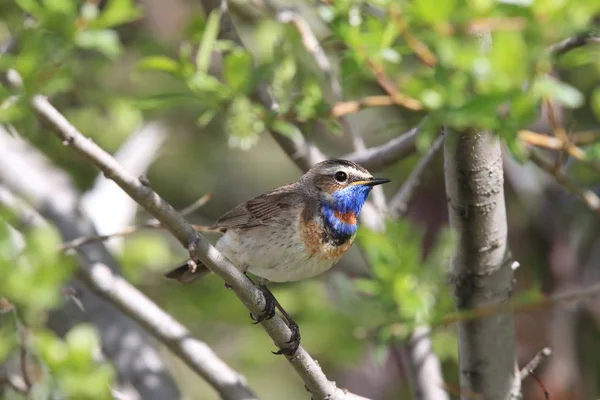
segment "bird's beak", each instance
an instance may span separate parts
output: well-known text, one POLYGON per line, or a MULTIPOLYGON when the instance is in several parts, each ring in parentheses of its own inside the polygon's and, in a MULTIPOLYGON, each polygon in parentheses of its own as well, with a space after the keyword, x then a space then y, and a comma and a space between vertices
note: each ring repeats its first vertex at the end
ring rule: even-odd
POLYGON ((390 179, 382 178, 373 178, 366 184, 369 186, 374 186, 387 183, 390 182, 390 179))
POLYGON ((372 187, 378 185, 390 182, 390 180, 385 178, 370 178, 372 179, 362 181, 358 181, 351 183, 354 184, 363 185, 372 187))

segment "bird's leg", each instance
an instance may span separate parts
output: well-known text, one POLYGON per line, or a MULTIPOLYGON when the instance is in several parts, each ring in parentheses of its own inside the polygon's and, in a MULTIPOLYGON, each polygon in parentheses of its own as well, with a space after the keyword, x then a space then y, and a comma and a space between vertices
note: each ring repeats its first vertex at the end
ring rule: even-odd
MULTIPOLYGON (((265 320, 271 319, 275 314, 275 305, 276 301, 274 297, 270 291, 266 287, 265 283, 259 279, 259 282, 257 288, 262 292, 265 299, 265 306, 262 311, 262 314, 256 317, 250 312, 250 317, 254 322, 255 325, 265 320)), ((250 281, 254 283, 245 271, 244 274, 250 281)))
MULTIPOLYGON (((290 346, 282 349, 272 353, 277 355, 281 354, 290 356, 295 354, 300 344, 301 339, 298 325, 285 310, 266 286, 268 282, 259 278, 259 288, 264 295, 266 299, 268 298, 272 299, 273 305, 284 317, 289 328, 292 332, 290 338, 286 343, 290 346)), ((275 312, 273 309, 273 316, 275 312)))
MULTIPOLYGON (((286 320, 288 326, 292 333, 291 334, 290 339, 286 342, 290 346, 285 348, 281 348, 276 352, 272 353, 277 355, 280 354, 290 356, 294 355, 298 349, 300 345, 301 339, 299 327, 295 321, 291 317, 283 308, 273 296, 273 298, 275 301, 275 307, 279 310, 286 320)), ((268 291, 266 287, 264 288, 268 291)))
POLYGON ((265 285, 260 284, 256 287, 262 292, 265 299, 265 306, 263 310, 262 309, 262 314, 255 318, 252 314, 250 314, 251 318, 255 321, 254 324, 257 324, 265 320, 272 319, 276 312, 275 308, 279 305, 279 304, 273 295, 268 289, 265 285))
POLYGON ((288 326, 292 333, 289 340, 286 342, 290 346, 271 353, 278 355, 281 354, 291 356, 295 354, 300 345, 301 337, 299 327, 296 323, 280 304, 266 285, 269 281, 259 278, 257 288, 262 292, 266 302, 265 307, 263 310, 263 314, 256 318, 250 313, 250 317, 255 321, 254 324, 270 319, 275 315, 276 309, 279 310, 285 319, 288 326))

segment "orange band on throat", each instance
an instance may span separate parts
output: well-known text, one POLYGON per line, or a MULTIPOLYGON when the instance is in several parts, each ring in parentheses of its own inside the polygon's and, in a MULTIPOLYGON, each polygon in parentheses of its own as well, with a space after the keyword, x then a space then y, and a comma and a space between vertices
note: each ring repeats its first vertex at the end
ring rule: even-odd
POLYGON ((341 213, 337 211, 334 211, 334 216, 340 221, 346 224, 350 225, 354 225, 357 223, 356 214, 352 211, 344 213, 341 213))

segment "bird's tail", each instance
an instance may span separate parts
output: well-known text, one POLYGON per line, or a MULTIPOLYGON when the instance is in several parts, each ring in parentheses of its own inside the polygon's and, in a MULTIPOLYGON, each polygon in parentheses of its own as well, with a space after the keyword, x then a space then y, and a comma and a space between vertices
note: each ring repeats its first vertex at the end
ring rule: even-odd
POLYGON ((182 263, 176 268, 165 274, 165 278, 175 280, 183 284, 191 283, 197 280, 202 278, 210 273, 210 270, 203 264, 200 261, 196 260, 196 266, 193 272, 190 267, 188 261, 182 263))

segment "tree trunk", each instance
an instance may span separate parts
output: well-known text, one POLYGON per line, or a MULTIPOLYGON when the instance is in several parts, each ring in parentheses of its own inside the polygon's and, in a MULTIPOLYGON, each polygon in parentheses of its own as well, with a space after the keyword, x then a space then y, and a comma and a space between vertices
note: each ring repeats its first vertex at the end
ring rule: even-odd
MULTIPOLYGON (((458 311, 463 311, 486 305, 509 301, 513 288, 513 274, 507 242, 507 224, 503 185, 503 172, 500 140, 490 132, 458 132, 446 131, 444 149, 446 189, 451 228, 459 235, 456 254, 451 264, 450 276, 458 311)), ((516 367, 513 315, 504 313, 458 323, 460 378, 462 399, 470 399, 475 393, 487 400, 508 400, 521 389, 516 367)))

